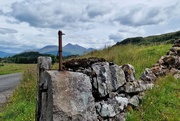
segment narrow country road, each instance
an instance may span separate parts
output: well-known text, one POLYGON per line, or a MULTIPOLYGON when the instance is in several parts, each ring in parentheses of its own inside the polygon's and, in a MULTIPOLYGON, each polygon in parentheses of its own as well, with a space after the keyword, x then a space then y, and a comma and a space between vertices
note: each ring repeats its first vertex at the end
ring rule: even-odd
POLYGON ((20 73, 17 73, 13 74, 9 74, 0 76, 0 93, 8 90, 14 89, 19 83, 22 77, 22 74, 20 73))
POLYGON ((9 74, 0 76, 0 110, 1 112, 1 108, 3 105, 7 100, 10 96, 15 88, 20 82, 20 81, 22 78, 22 73, 17 73, 13 74, 9 74))

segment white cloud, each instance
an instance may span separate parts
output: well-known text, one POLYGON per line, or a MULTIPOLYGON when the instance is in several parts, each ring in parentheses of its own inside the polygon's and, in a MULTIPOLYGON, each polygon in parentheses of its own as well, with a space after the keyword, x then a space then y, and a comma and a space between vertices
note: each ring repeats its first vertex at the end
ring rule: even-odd
MULTIPOLYGON (((111 1, 97 0, 86 1, 82 0, 45 0, 47 1, 41 0, 13 0, 9 1, 5 0, 2 0, 0 7, 0 43, 8 44, 11 39, 15 42, 13 45, 9 44, 9 48, 11 46, 15 48, 17 51, 25 49, 42 47, 46 45, 51 44, 57 45, 57 33, 60 28, 66 35, 63 38, 63 43, 64 45, 68 43, 77 44, 87 47, 102 48, 102 47, 115 44, 118 41, 129 37, 142 36, 146 36, 154 34, 168 32, 171 30, 179 30, 180 28, 178 25, 180 18, 179 11, 180 13, 180 4, 178 0, 138 0, 134 1, 130 0, 115 0, 111 1), (20 48, 22 48, 18 50, 13 46, 15 43, 20 48), (8 37, 5 35, 9 35, 8 37)), ((3 48, 8 48, 8 46, 3 48)))

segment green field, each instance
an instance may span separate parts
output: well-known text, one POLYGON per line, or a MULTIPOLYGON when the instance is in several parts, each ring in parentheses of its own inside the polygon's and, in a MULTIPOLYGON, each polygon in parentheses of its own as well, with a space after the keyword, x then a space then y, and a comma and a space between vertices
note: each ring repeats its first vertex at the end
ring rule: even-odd
MULTIPOLYGON (((176 80, 171 76, 169 76, 158 80, 156 83, 157 86, 152 90, 148 91, 140 106, 135 110, 128 113, 127 121, 176 121, 180 120, 180 115, 179 111, 180 107, 180 92, 179 94, 180 86, 180 80, 176 80)), ((12 66, 12 65, 4 65, 4 67, 0 67, 1 71, 11 73, 9 72, 19 72, 25 69, 24 77, 21 83, 14 93, 9 104, 5 106, 4 111, 0 113, 0 121, 34 121, 35 117, 36 89, 36 65, 14 65, 16 67, 16 71, 12 71, 13 67, 11 68, 12 70, 6 70, 8 66, 12 66)), ((111 61, 119 65, 121 65, 129 63, 135 67, 136 73, 136 77, 138 78, 144 70, 145 68, 150 67, 162 56, 166 54, 166 52, 170 49, 172 45, 165 45, 155 45, 147 46, 127 45, 111 47, 100 51, 95 51, 83 56, 82 58, 87 57, 102 57, 109 61, 111 61)), ((57 63, 53 68, 58 68, 57 63)))
POLYGON ((8 74, 15 73, 23 72, 29 68, 33 68, 35 67, 33 66, 37 64, 13 64, 5 63, 2 65, 1 63, 0 68, 0 75, 8 74))

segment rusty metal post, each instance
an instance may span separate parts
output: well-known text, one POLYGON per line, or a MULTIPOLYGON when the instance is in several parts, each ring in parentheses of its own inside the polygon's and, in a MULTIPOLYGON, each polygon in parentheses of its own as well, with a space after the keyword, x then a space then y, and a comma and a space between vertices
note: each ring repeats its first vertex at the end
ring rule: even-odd
POLYGON ((66 35, 63 33, 61 33, 63 32, 59 30, 58 34, 59 38, 59 71, 60 71, 64 70, 62 68, 62 35, 66 35))

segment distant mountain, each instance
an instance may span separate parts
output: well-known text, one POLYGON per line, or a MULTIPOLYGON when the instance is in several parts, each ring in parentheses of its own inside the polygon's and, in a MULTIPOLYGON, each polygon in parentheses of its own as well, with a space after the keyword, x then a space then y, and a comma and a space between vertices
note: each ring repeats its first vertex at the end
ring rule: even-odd
POLYGON ((1 51, 0 52, 0 58, 2 58, 14 55, 14 53, 8 53, 1 51))
MULTIPOLYGON (((84 54, 84 53, 93 51, 95 49, 91 48, 87 49, 83 47, 78 45, 79 44, 76 44, 74 45, 69 43, 63 47, 63 51, 62 55, 64 56, 77 55, 77 54, 80 55, 84 54)), ((56 56, 58 53, 58 46, 56 45, 50 45, 46 46, 38 50, 36 50, 40 53, 52 54, 56 56)))
MULTIPOLYGON (((46 46, 38 50, 36 50, 40 53, 50 53, 48 52, 58 51, 58 46, 56 45, 50 45, 46 46)), ((56 52, 56 54, 57 54, 57 53, 56 52)))
POLYGON ((90 50, 78 45, 78 44, 73 45, 73 44, 68 43, 67 45, 63 47, 63 51, 66 52, 68 52, 74 55, 76 54, 81 55, 87 52, 89 52, 95 49, 91 48, 90 50))
POLYGON ((163 43, 173 43, 175 40, 180 38, 180 31, 178 31, 176 32, 168 33, 164 34, 151 36, 145 37, 136 37, 124 39, 125 40, 116 43, 116 45, 120 45, 131 44, 144 45, 153 44, 158 43, 156 44, 163 43))

